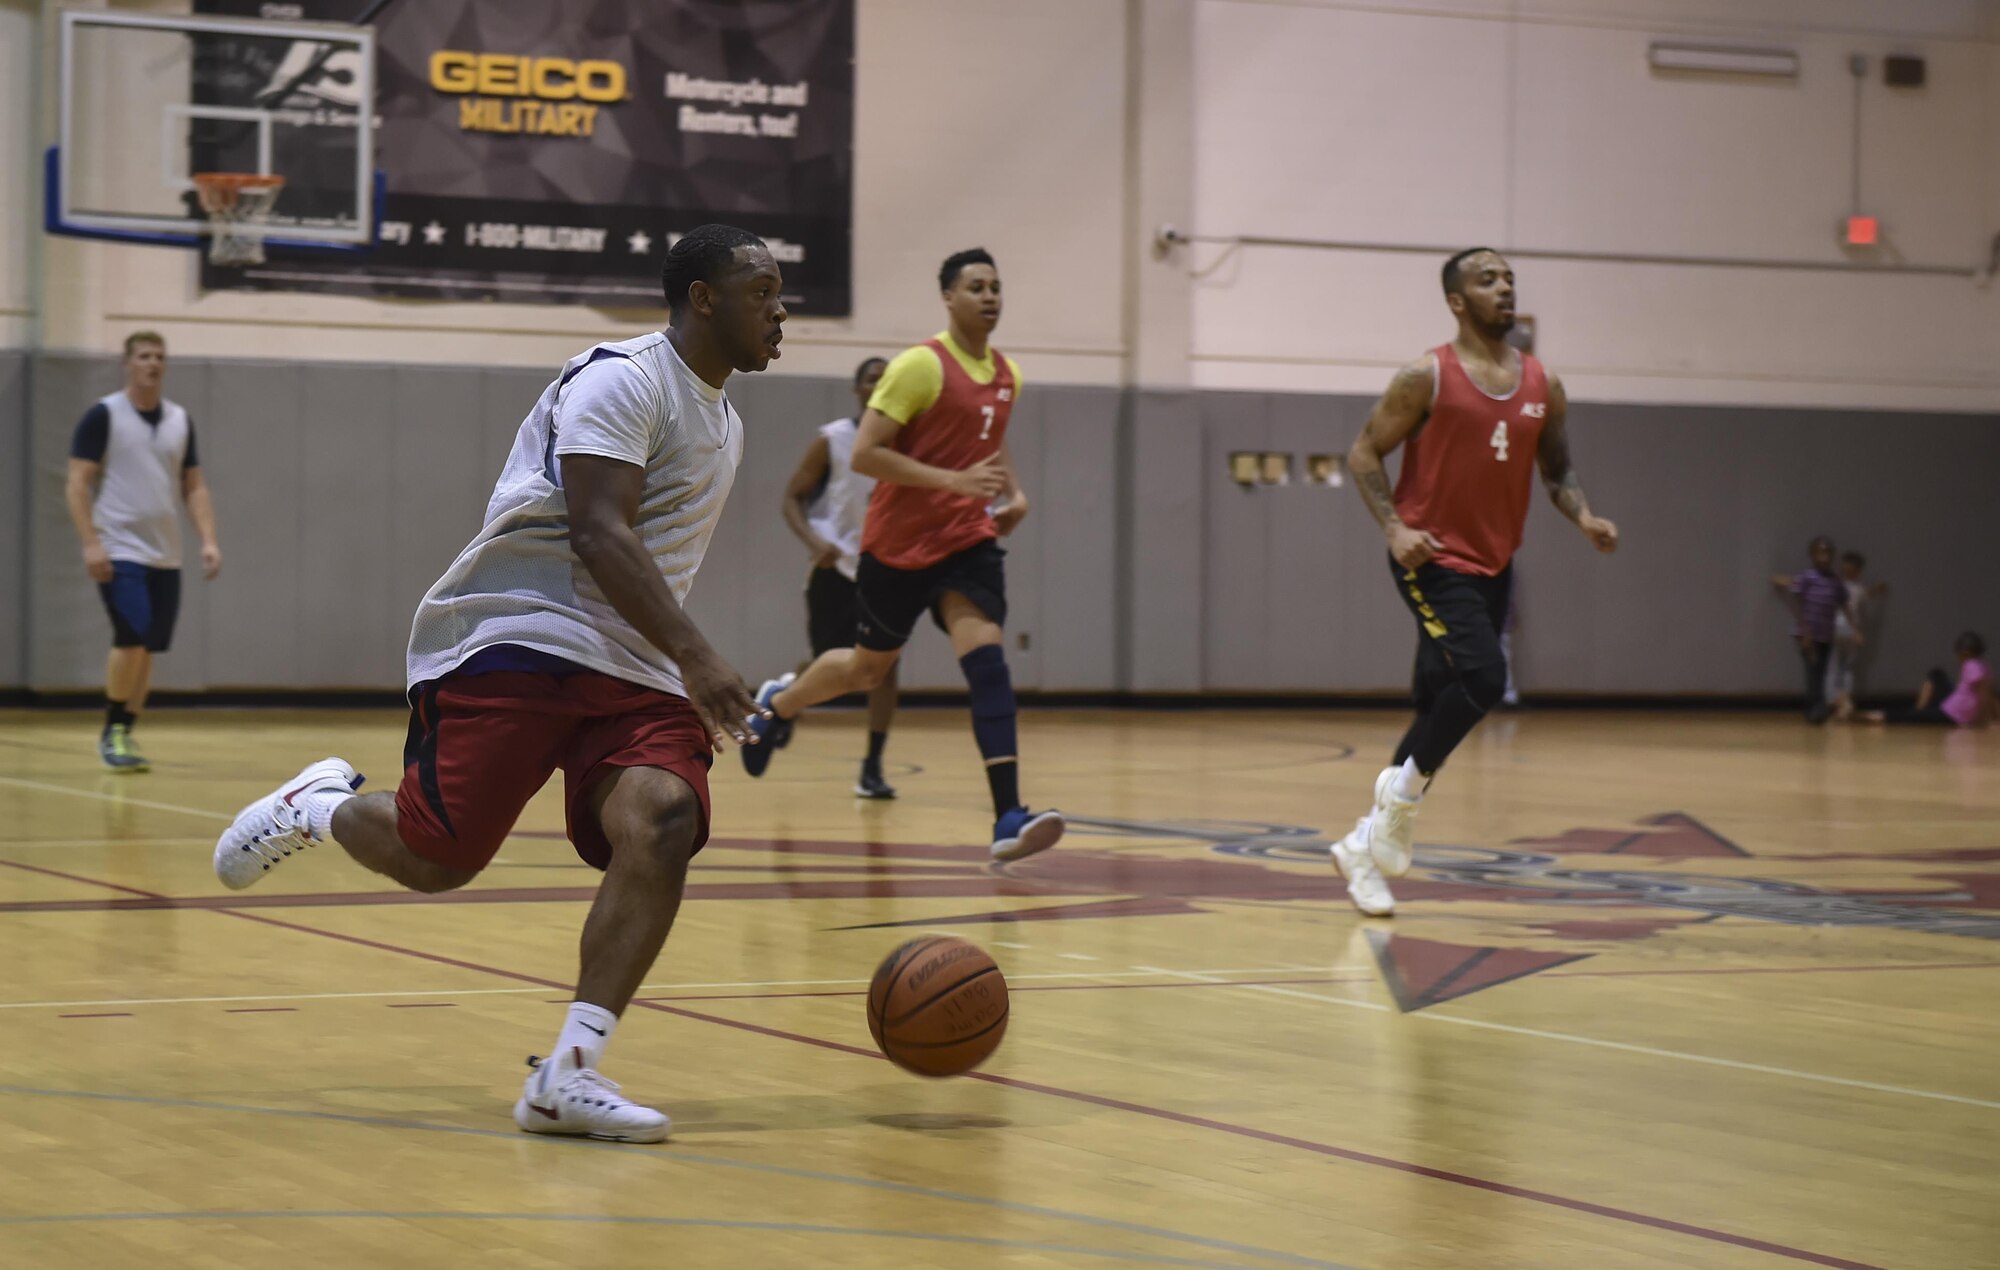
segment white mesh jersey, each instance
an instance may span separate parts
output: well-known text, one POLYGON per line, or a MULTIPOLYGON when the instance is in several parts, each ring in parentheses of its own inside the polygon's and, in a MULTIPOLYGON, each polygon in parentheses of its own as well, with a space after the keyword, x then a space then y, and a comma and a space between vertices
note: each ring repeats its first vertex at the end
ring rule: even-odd
POLYGON ((178 499, 191 432, 187 411, 173 401, 161 399, 159 424, 148 424, 122 391, 101 398, 110 420, 99 485, 92 507, 92 520, 109 558, 164 569, 181 568, 181 536, 178 499))
POLYGON ((599 345, 569 361, 524 420, 486 511, 484 527, 417 606, 407 660, 408 685, 439 679, 482 649, 505 643, 538 650, 628 681, 685 696, 679 668, 616 612, 572 549, 559 458, 571 454, 599 455, 641 466, 645 474, 635 528, 678 601, 685 601, 729 493, 743 452, 743 425, 722 391, 701 380, 678 356, 666 334, 656 332, 630 341, 599 345))
POLYGON ((808 521, 816 533, 842 551, 836 569, 850 581, 855 580, 867 506, 876 484, 875 479, 854 472, 851 461, 859 424, 852 418, 843 418, 821 426, 820 433, 828 442, 828 467, 825 487, 812 506, 808 521))

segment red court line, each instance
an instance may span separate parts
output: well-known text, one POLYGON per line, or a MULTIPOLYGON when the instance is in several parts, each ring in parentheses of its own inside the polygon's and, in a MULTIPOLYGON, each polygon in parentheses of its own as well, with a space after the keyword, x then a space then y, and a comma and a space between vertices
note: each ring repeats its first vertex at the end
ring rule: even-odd
POLYGON ((224 1012, 233 1013, 297 1012, 297 1007, 257 1007, 253 1008, 229 1008, 224 1012))
MULTIPOLYGON (((1110 1097, 976 1071, 963 1078, 975 1080, 1275 1144, 1330 1157, 1465 1186, 1592 1215, 1740 1247, 1838 1270, 1881 1270, 1885 1268, 1722 1231, 1350 1149, 1110 1097)), ((863 1057, 881 1059, 881 1055, 855 1046, 651 1002, 651 1008, 697 1020, 863 1057)))
MULTIPOLYGON (((1328 1144, 1097 1094, 974 1071, 965 1078, 1189 1126, 1476 1189, 1572 1211, 1766 1253, 1837 1270, 1882 1270, 1886 1268, 1727 1232, 1328 1144)), ((572 987, 549 979, 237 910, 213 909, 220 914, 515 981, 564 990, 572 987)), ((876 1061, 888 1061, 878 1052, 839 1042, 776 1029, 649 1000, 635 1000, 632 1004, 690 1019, 876 1061)), ((126 891, 132 888, 0 859, 2 865, 126 891)))
POLYGON ((130 1012, 100 1012, 98 1013, 74 1013, 60 1014, 58 1018, 71 1019, 113 1018, 124 1017, 134 1017, 130 1012))
POLYGON ((449 1002, 420 1002, 418 1003, 389 1003, 386 1008, 398 1008, 402 1009, 417 1008, 456 1008, 457 1003, 449 1002))
MULTIPOLYGON (((0 912, 69 912, 338 907, 586 902, 594 899, 598 887, 592 886, 464 889, 430 893, 396 890, 228 895, 170 896, 117 887, 127 895, 114 899, 21 900, 0 902, 0 912)), ((1047 898, 1069 894, 1039 884, 967 871, 921 877, 870 876, 861 878, 757 882, 686 882, 683 897, 723 900, 808 899, 884 899, 1047 898)), ((54 870, 19 865, 54 877, 68 876, 54 870)))
POLYGON ((159 900, 168 898, 157 893, 124 886, 99 879, 80 876, 41 866, 37 866, 10 860, 0 860, 0 864, 20 870, 73 882, 96 886, 149 900, 159 900))
POLYGON ((1895 963, 1891 964, 1791 967, 1759 967, 1613 970, 1589 971, 1556 971, 1537 976, 1551 978, 1586 977, 1632 977, 1724 975, 1774 975, 1892 971, 1919 971, 1973 969, 2000 969, 2000 961, 1948 962, 1922 964, 1895 963))
MULTIPOLYGON (((580 902, 594 898, 595 887, 461 890, 436 894, 395 891, 348 893, 269 894, 238 898, 234 896, 166 896, 11 861, 0 861, 13 867, 62 879, 99 885, 125 892, 130 898, 0 901, 0 913, 189 910, 227 911, 247 918, 247 909, 491 903, 580 902)), ((1938 970, 2000 969, 2000 961, 1840 966, 1646 969, 1535 972, 1534 978, 1776 975, 1938 970)), ((976 885, 980 896, 987 894, 985 882, 930 878, 918 880, 915 888, 898 883, 895 888, 900 898, 966 898, 966 887, 976 885)), ((689 883, 686 898, 769 898, 768 888, 760 885, 689 883)), ((790 898, 881 898, 855 889, 868 884, 828 882, 799 884, 790 898)), ((996 893, 1009 898, 1039 893, 1003 891, 996 893)))
MULTIPOLYGON (((1144 989, 1203 988, 1273 985, 1327 985, 1348 982, 1373 982, 1370 978, 1339 979, 1324 977, 1214 981, 1189 981, 1046 985, 1008 985, 1009 994, 1040 992, 1095 991, 1144 989)), ((843 989, 805 992, 720 994, 635 997, 634 1002, 706 1001, 748 1001, 782 999, 862 997, 867 995, 867 989, 843 989)))

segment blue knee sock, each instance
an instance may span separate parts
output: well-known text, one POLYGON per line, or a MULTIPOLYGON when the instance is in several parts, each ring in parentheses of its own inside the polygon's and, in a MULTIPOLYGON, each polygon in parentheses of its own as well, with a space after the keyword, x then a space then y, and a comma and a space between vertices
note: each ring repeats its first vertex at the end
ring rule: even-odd
POLYGON ((1016 704, 1009 671, 1002 647, 990 644, 976 649, 959 660, 969 689, 973 731, 985 764, 997 818, 1021 805, 1018 790, 1018 750, 1016 736, 1016 704))

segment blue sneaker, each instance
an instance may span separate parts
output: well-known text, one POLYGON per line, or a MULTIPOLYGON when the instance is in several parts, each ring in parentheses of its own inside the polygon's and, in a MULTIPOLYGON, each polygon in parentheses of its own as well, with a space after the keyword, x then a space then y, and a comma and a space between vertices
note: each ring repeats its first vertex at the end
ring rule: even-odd
POLYGON ((1037 813, 1020 806, 1000 817, 995 825, 991 853, 993 860, 1000 862, 1010 862, 1030 857, 1057 845, 1066 830, 1066 821, 1060 812, 1053 810, 1037 813))
MULTIPOLYGON (((774 713, 769 717, 753 716, 746 722, 749 731, 758 743, 739 747, 746 771, 752 777, 760 777, 768 767, 773 753, 787 745, 791 738, 796 720, 779 719, 774 713)), ((761 709, 770 710, 772 698, 795 681, 796 675, 788 673, 778 678, 765 681, 754 698, 761 709)))

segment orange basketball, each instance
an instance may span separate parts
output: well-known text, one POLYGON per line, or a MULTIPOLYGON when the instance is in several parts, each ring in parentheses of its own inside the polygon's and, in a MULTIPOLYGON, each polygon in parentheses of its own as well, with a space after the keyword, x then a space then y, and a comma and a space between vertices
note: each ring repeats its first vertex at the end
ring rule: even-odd
POLYGON ((972 1070, 992 1054, 1004 1037, 1009 1010, 1007 985, 998 967, 984 950, 965 940, 948 936, 930 936, 904 943, 883 961, 873 977, 867 999, 868 1019, 873 1039, 886 1057, 909 1072, 930 1077, 958 1075, 972 1070))

